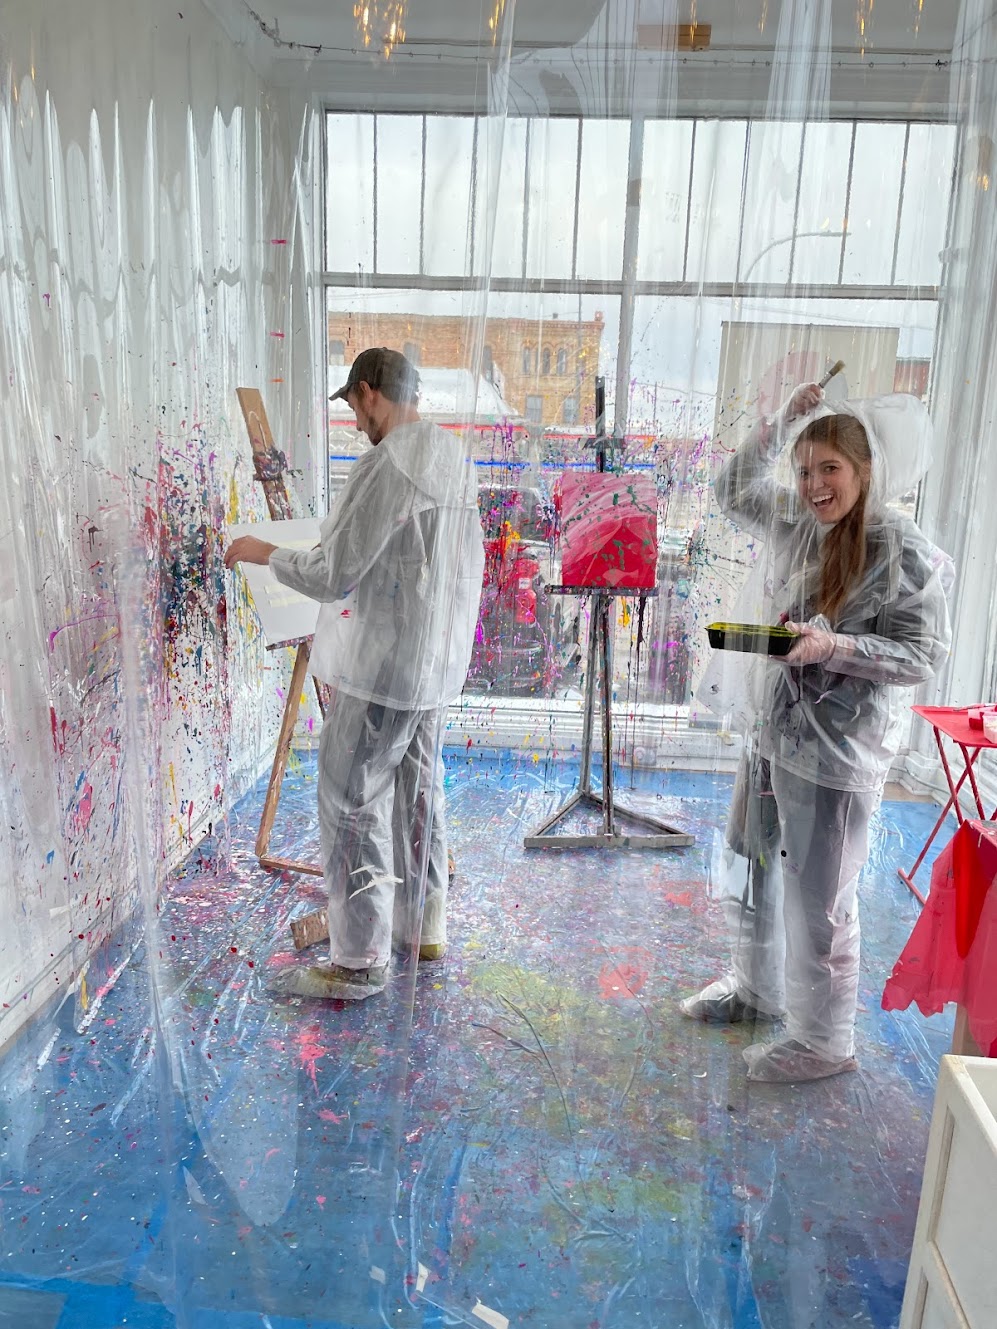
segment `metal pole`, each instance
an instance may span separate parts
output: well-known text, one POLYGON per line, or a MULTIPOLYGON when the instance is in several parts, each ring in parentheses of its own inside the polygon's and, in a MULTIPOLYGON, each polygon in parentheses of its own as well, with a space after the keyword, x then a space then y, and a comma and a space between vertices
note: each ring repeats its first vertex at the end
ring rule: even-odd
MULTIPOLYGON (((590 601, 590 612, 586 686, 584 707, 580 781, 579 788, 582 794, 591 794, 591 763, 594 714, 596 703, 596 679, 600 664, 601 609, 603 597, 594 592, 590 601)), ((602 473, 606 470, 605 397, 605 379, 601 376, 595 376, 595 462, 597 472, 602 473)))
POLYGON ((622 444, 628 428, 631 358, 636 296, 638 247, 642 181, 642 170, 644 135, 644 119, 636 115, 631 118, 627 194, 624 230, 618 354, 617 361, 614 427, 614 439, 617 445, 622 444))
POLYGON ((599 618, 602 652, 602 721, 603 729, 602 740, 603 760, 602 795, 604 832, 607 836, 615 834, 613 802, 612 745, 612 646, 611 619, 612 599, 609 595, 600 595, 599 618))
POLYGON ((595 703, 595 681, 598 670, 598 596, 593 594, 590 604, 589 638, 587 654, 587 666, 584 707, 579 790, 582 795, 591 794, 591 765, 593 726, 595 703))

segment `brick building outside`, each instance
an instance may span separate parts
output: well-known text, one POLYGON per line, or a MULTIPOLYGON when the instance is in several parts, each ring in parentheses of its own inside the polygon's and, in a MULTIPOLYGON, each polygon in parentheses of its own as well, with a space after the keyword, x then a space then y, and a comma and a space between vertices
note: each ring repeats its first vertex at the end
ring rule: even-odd
MULTIPOLYGON (((531 424, 578 426, 591 399, 598 367, 604 320, 598 312, 592 321, 564 320, 553 316, 541 325, 536 319, 497 317, 486 320, 481 373, 520 416, 531 424)), ((367 346, 384 345, 402 351, 419 366, 446 368, 465 368, 467 323, 459 316, 386 313, 332 313, 328 315, 329 363, 347 365, 367 346)))

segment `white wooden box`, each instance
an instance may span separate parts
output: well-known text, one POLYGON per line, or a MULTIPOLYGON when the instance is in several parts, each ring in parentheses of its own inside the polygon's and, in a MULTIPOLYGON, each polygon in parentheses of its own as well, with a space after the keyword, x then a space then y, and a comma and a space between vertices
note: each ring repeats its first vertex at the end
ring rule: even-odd
POLYGON ((995 1329, 997 1325, 997 1060, 945 1055, 941 1063, 929 1137, 926 1163, 913 1247, 899 1329, 995 1329))

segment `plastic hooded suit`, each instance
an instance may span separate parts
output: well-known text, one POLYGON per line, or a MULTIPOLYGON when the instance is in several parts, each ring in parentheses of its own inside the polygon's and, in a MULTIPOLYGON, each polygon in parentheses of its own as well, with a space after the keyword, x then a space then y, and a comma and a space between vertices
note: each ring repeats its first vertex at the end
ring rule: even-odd
POLYGON ((342 691, 400 710, 423 709, 454 701, 463 687, 472 649, 483 571, 483 550, 474 476, 459 440, 433 424, 420 421, 399 426, 357 460, 320 530, 320 546, 309 552, 276 551, 269 563, 279 581, 322 603, 310 658, 313 675, 342 691))
MULTIPOLYGON (((751 696, 727 697, 758 738, 761 755, 808 780, 838 789, 879 790, 898 750, 903 714, 901 689, 930 680, 947 656, 951 637, 946 598, 953 581, 952 562, 922 534, 913 520, 889 504, 914 488, 930 461, 932 427, 922 402, 906 393, 822 407, 788 427, 756 428, 719 475, 714 489, 723 512, 765 544, 754 583, 756 622, 814 622, 821 542, 828 531, 801 504, 796 491, 776 479, 781 446, 790 447, 808 422, 831 413, 851 414, 864 425, 872 454, 872 476, 866 507, 867 559, 862 579, 849 595, 834 626, 838 641, 828 663, 795 671, 765 663, 752 665, 751 696)), ((712 676, 705 699, 715 710, 725 707, 725 683, 712 676)), ((745 667, 729 658, 723 661, 724 676, 745 667)))
POLYGON ((739 526, 765 542, 737 616, 763 623, 808 622, 829 632, 830 658, 799 668, 770 660, 717 653, 700 691, 709 706, 746 728, 747 740, 728 821, 721 893, 731 933, 733 972, 686 1005, 731 995, 763 1018, 786 1014, 789 1052, 757 1062, 764 1049, 748 1049, 749 1075, 762 1079, 808 1079, 852 1057, 859 956, 857 881, 867 856, 867 830, 900 739, 905 688, 929 680, 947 657, 951 636, 946 597, 953 580, 951 561, 892 503, 913 488, 930 461, 931 426, 922 402, 904 393, 821 407, 791 423, 760 424, 721 471, 715 486, 719 505, 739 526), (834 413, 853 415, 865 426, 873 461, 866 505, 866 563, 861 578, 850 590, 833 626, 816 613, 821 545, 828 531, 780 477, 780 454, 813 418, 834 413))
POLYGON ((440 742, 441 710, 461 692, 473 644, 483 572, 483 547, 473 471, 458 440, 436 426, 422 421, 399 425, 356 461, 322 528, 318 548, 305 552, 277 550, 269 562, 279 581, 322 603, 310 659, 311 672, 335 689, 320 739, 318 797, 325 881, 329 891, 329 927, 332 963, 356 970, 386 964, 393 944, 441 945, 446 939, 447 854, 440 742), (419 885, 426 871, 425 909, 420 913, 419 885))

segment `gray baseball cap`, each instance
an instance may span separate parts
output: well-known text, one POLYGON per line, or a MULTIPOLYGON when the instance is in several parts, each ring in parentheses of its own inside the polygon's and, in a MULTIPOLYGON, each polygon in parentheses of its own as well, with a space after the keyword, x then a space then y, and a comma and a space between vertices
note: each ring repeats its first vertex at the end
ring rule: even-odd
POLYGON ((346 383, 336 392, 330 396, 330 400, 343 399, 361 382, 365 382, 373 389, 381 391, 392 401, 401 402, 415 401, 419 391, 420 381, 416 367, 400 352, 384 347, 365 349, 353 361, 346 383))

